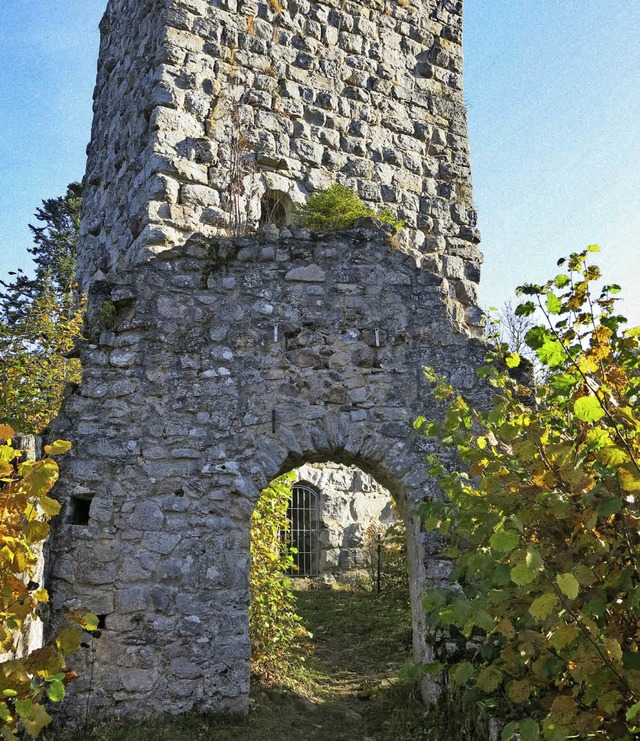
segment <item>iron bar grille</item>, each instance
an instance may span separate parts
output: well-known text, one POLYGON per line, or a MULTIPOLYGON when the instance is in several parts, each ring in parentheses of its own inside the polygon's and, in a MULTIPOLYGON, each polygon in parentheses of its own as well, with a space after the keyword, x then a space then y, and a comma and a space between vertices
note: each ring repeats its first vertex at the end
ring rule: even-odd
POLYGON ((297 549, 297 553, 292 553, 295 567, 288 572, 293 576, 317 576, 319 572, 319 527, 318 494, 315 490, 306 485, 297 483, 293 487, 289 507, 287 513, 290 525, 289 535, 291 547, 297 549))

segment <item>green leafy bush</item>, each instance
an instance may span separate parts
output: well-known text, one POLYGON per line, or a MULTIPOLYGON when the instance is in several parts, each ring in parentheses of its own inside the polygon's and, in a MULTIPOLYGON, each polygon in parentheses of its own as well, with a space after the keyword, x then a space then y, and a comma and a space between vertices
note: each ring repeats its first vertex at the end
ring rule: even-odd
POLYGON ((447 501, 430 503, 424 510, 426 528, 442 534, 459 590, 430 589, 424 603, 431 626, 446 635, 447 648, 429 670, 444 672, 451 684, 480 691, 495 700, 506 723, 501 739, 564 741, 569 738, 633 739, 640 731, 640 418, 638 400, 640 385, 640 328, 624 330, 626 319, 615 312, 615 284, 594 292, 593 283, 601 277, 597 266, 588 264, 593 247, 559 262, 565 271, 543 285, 525 285, 518 292, 526 298, 516 311, 517 315, 545 317, 526 332, 526 342, 546 371, 535 389, 522 385, 513 374, 521 362, 518 353, 490 351, 489 364, 480 372, 495 392, 491 409, 474 409, 443 380, 428 372, 438 398, 447 404, 444 424, 418 419, 416 427, 455 450, 467 470, 450 472, 438 458, 431 457, 431 471, 442 484, 447 501), (451 638, 460 637, 458 654, 451 653, 451 638))
POLYGON ((390 224, 398 231, 403 228, 403 222, 397 219, 389 209, 375 211, 367 206, 352 189, 339 184, 335 183, 325 189, 320 189, 313 193, 304 205, 296 206, 296 222, 305 228, 316 231, 333 231, 351 228, 357 219, 365 217, 375 218, 382 222, 390 224))
POLYGON ((250 591, 251 595, 249 615, 252 650, 251 660, 253 673, 268 684, 285 680, 295 665, 301 661, 310 647, 309 641, 311 635, 296 612, 296 602, 287 573, 294 565, 293 559, 281 535, 289 530, 287 511, 291 496, 291 485, 294 480, 293 474, 286 474, 272 482, 261 494, 254 511, 251 522, 251 545, 250 591))

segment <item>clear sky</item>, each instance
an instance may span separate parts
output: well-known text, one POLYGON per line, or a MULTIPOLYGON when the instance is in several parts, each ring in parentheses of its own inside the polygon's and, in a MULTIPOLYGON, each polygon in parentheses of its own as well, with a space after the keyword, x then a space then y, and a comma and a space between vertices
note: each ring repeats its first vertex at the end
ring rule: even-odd
MULTIPOLYGON (((625 299, 623 309, 635 325, 640 323, 639 259, 640 230, 640 0, 465 0, 465 97, 468 104, 476 205, 479 212, 485 262, 481 284, 482 306, 499 305, 513 296, 513 288, 521 282, 542 280, 553 275, 557 258, 596 242, 604 248, 599 260, 609 281, 622 283, 625 299)), ((98 25, 106 0, 0 0, 0 275, 18 267, 28 267, 30 236, 27 225, 42 199, 63 194, 67 183, 82 177, 91 119, 91 107, 98 43, 98 25)))

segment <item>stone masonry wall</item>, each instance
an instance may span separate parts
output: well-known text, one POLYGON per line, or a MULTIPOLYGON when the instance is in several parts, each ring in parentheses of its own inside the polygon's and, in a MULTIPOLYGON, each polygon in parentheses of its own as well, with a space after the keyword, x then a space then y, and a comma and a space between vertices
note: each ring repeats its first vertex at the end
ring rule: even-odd
POLYGON ((322 236, 286 230, 219 242, 196 238, 155 260, 93 287, 81 385, 67 400, 54 434, 73 440, 74 447, 64 461, 59 494, 65 506, 53 538, 49 586, 54 611, 81 604, 102 616, 105 628, 94 642, 95 661, 91 691, 89 666, 79 665, 80 678, 62 712, 83 714, 88 702, 93 712, 140 713, 247 709, 249 683, 248 602, 249 519, 259 492, 273 477, 307 462, 330 461, 358 466, 390 491, 407 526, 416 659, 428 658, 420 596, 425 584, 443 581, 448 568, 414 516, 415 504, 433 489, 423 459, 429 446, 411 430, 418 413, 438 414, 421 369, 426 363, 449 373, 458 388, 474 389, 474 368, 482 359, 482 346, 450 330, 450 318, 442 299, 444 279, 419 268, 421 253, 398 251, 373 223, 356 231, 322 236), (78 523, 79 503, 89 501, 88 520, 78 523), (116 315, 98 309, 108 301, 115 307, 116 315))
POLYGON ((336 180, 352 187, 374 208, 389 207, 407 223, 402 239, 428 255, 429 267, 446 277, 449 308, 456 322, 477 325, 477 287, 480 259, 472 192, 462 81, 462 2, 458 0, 277 0, 165 0, 156 4, 111 0, 103 24, 104 37, 98 75, 96 119, 89 155, 80 272, 85 287, 96 277, 184 243, 193 232, 214 236, 258 224, 263 194, 275 191, 292 204, 336 180))
POLYGON ((326 578, 349 579, 351 573, 366 574, 369 555, 366 548, 367 529, 371 526, 384 530, 398 520, 390 493, 373 478, 356 467, 332 463, 307 464, 295 470, 296 480, 309 484, 318 492, 320 529, 319 536, 319 575, 326 578))
POLYGON ((250 516, 260 492, 275 476, 310 462, 356 465, 389 491, 406 526, 416 660, 430 660, 421 600, 424 586, 446 582, 449 567, 415 515, 420 499, 437 495, 423 460, 430 444, 411 431, 416 415, 439 415, 421 368, 427 364, 448 375, 457 388, 476 394, 474 369, 483 361, 476 297, 479 266, 462 89, 462 0, 109 0, 104 20, 78 258, 80 284, 89 292, 80 386, 70 390, 53 434, 73 441, 57 491, 65 507, 52 536, 49 587, 54 614, 81 604, 99 615, 104 629, 77 658, 79 676, 60 712, 81 721, 86 714, 138 716, 190 710, 247 712, 249 685, 248 588, 250 516), (264 224, 265 198, 282 198, 288 222, 293 204, 334 179, 352 186, 372 207, 390 206, 407 224, 395 239, 381 223, 366 219, 349 233, 319 234, 264 224))
POLYGON ((166 100, 158 77, 167 22, 166 0, 119 0, 109 3, 100 25, 101 40, 98 64, 99 73, 94 96, 94 115, 91 140, 87 150, 89 163, 83 189, 83 218, 81 226, 81 246, 79 258, 79 274, 81 278, 89 273, 94 279, 109 271, 128 250, 136 238, 148 239, 149 229, 145 233, 147 204, 165 186, 151 175, 155 145, 150 121, 154 110, 166 100))

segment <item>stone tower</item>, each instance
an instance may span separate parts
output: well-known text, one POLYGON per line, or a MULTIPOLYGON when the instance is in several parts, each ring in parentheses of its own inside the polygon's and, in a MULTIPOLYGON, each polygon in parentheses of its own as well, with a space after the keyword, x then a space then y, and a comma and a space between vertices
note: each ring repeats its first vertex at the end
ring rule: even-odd
POLYGON ((479 265, 462 86, 462 1, 454 0, 110 0, 104 17, 85 192, 79 263, 80 282, 89 293, 82 384, 68 395, 55 432, 74 441, 58 491, 65 505, 51 545, 50 588, 55 612, 80 603, 100 615, 103 631, 79 660, 81 677, 63 711, 78 717, 115 711, 120 715, 187 710, 247 711, 249 683, 248 601, 249 519, 260 490, 277 475, 305 463, 328 461, 357 465, 390 490, 407 525, 416 659, 428 659, 420 594, 425 585, 446 578, 447 568, 415 519, 416 504, 433 490, 424 463, 426 442, 413 435, 411 423, 418 414, 436 413, 421 368, 431 364, 469 391, 482 350, 474 335, 480 314, 475 304, 479 265), (406 223, 398 237, 371 219, 346 232, 313 235, 291 224, 292 208, 314 190, 335 181, 351 186, 372 208, 389 208, 406 223))

